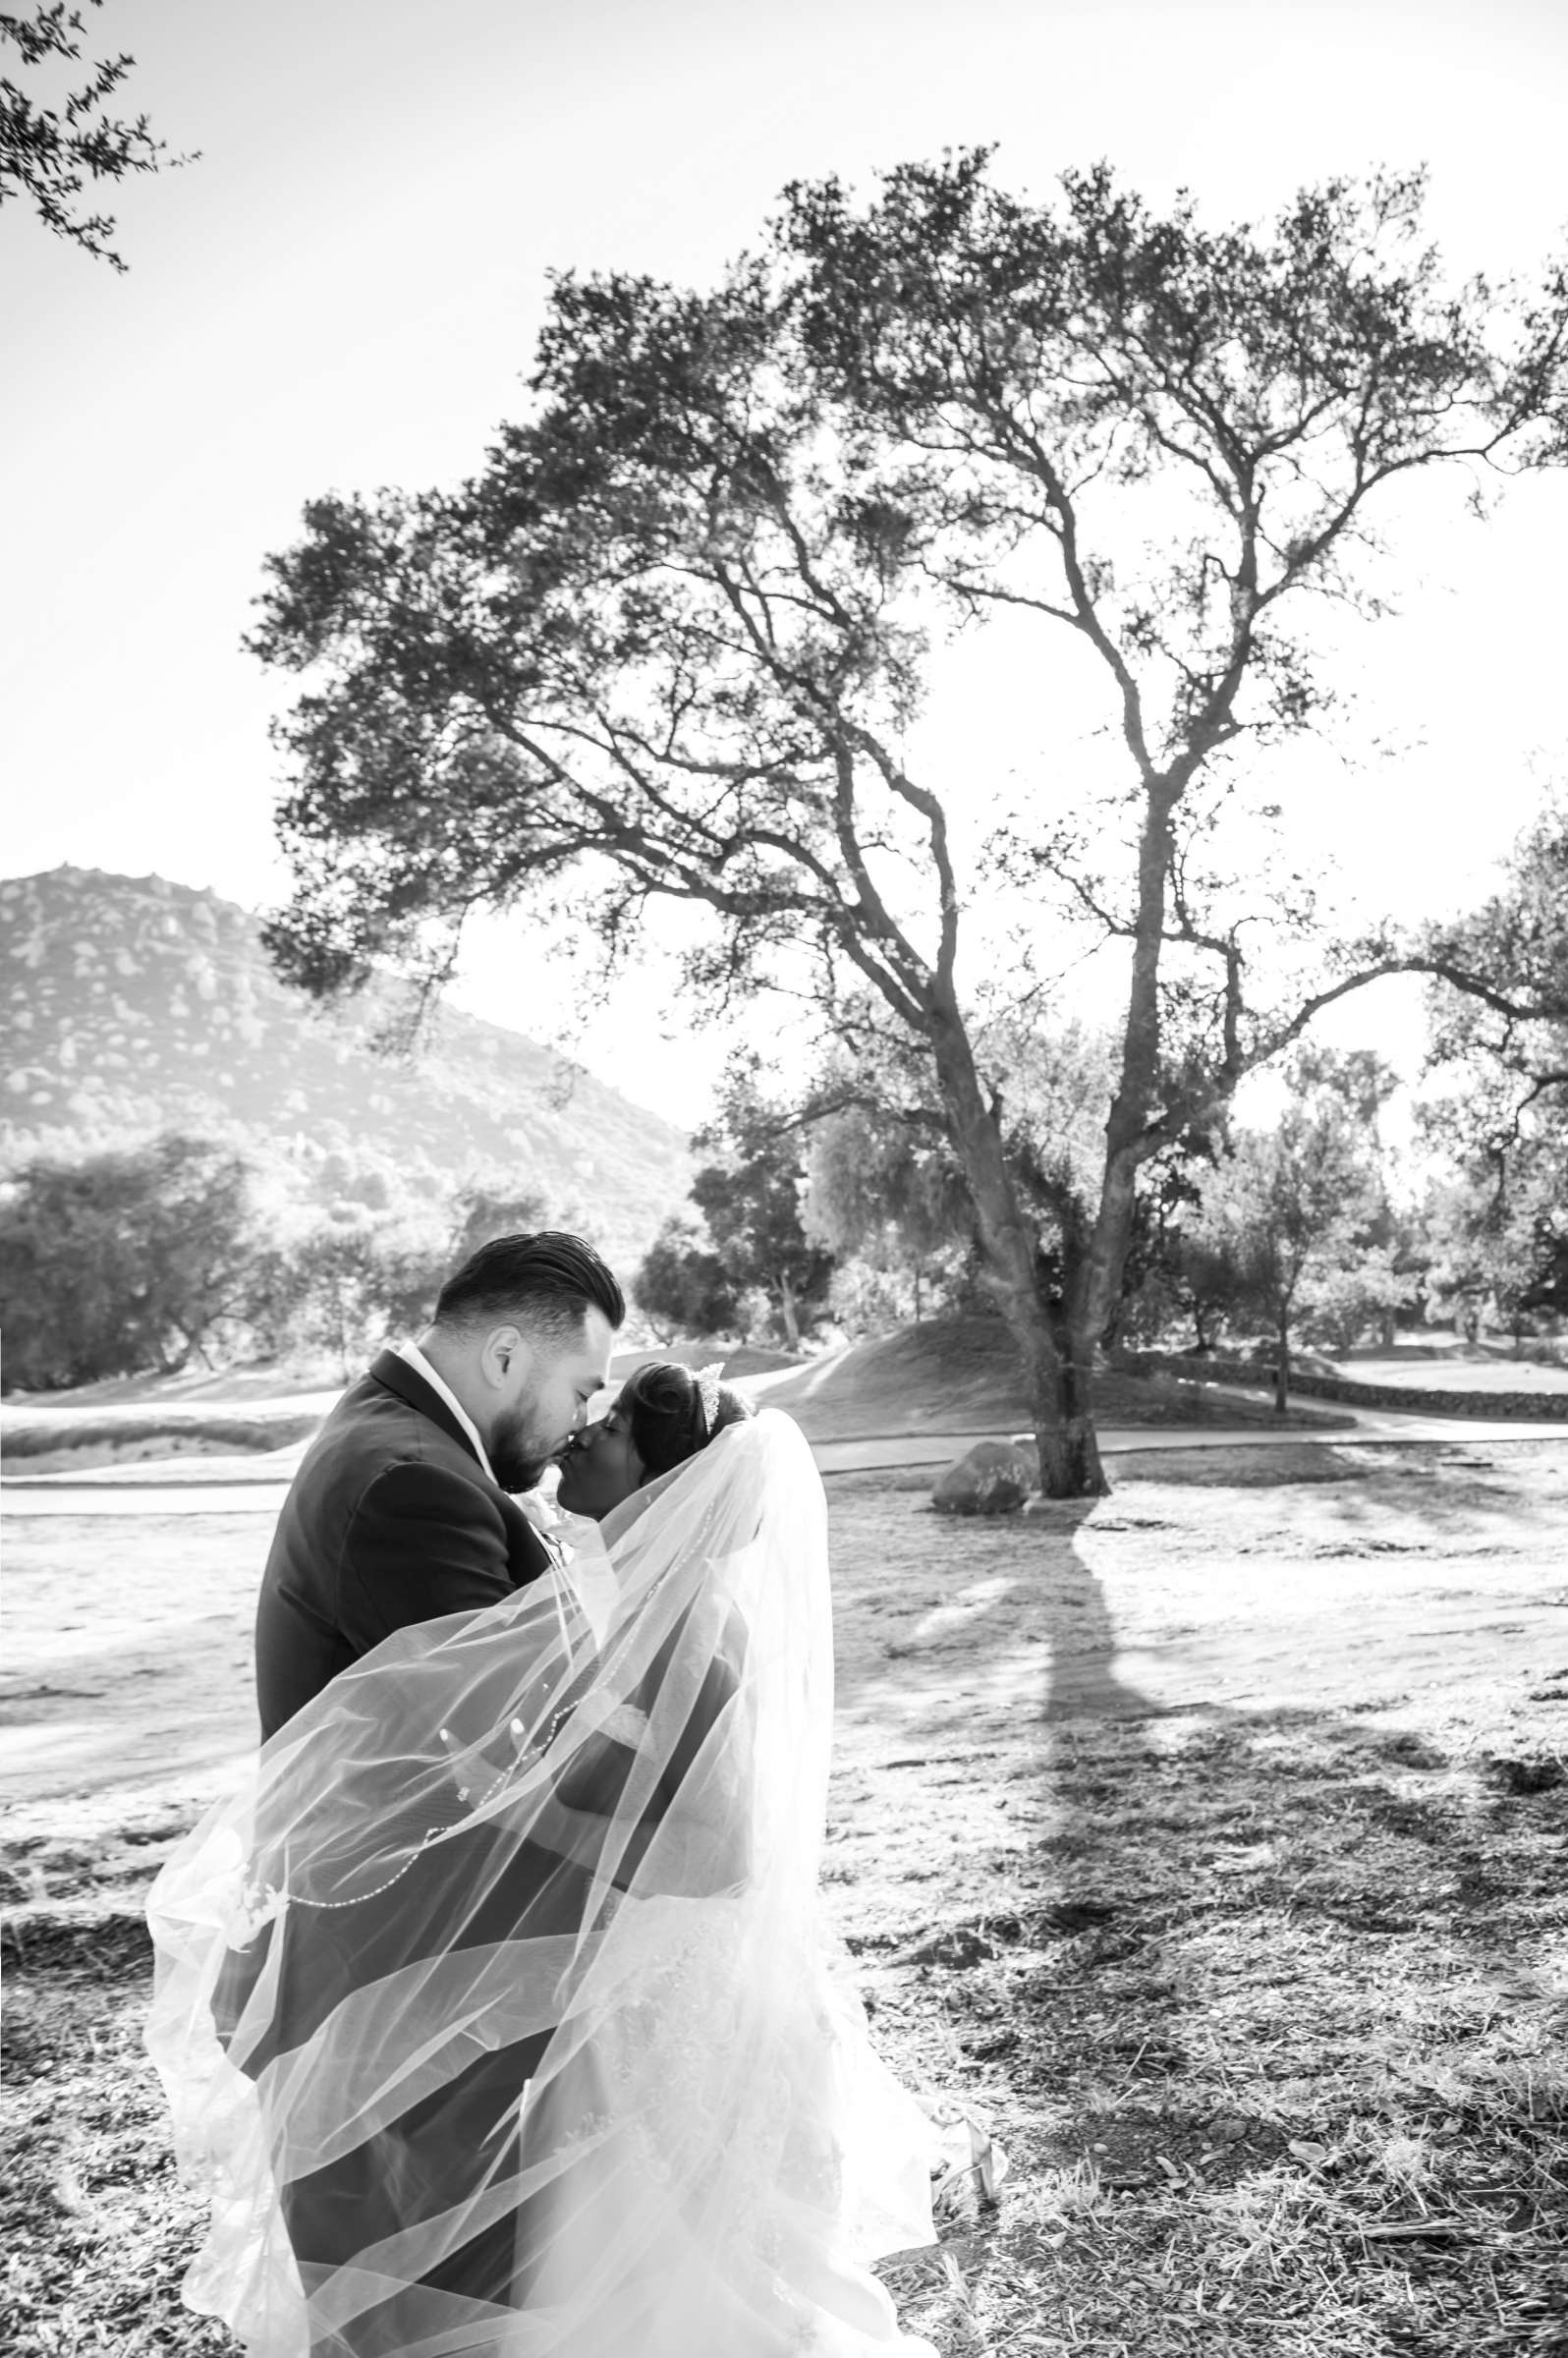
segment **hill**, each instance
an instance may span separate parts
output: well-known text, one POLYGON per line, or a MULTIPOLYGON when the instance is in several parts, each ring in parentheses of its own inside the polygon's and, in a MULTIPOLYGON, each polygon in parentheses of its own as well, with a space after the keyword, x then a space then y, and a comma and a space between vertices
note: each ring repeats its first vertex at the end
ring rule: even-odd
POLYGON ((231 902, 163 879, 66 868, 0 883, 0 992, 8 1047, 0 1104, 0 1164, 9 1169, 37 1152, 73 1155, 135 1142, 172 1126, 231 1141, 264 1168, 290 1163, 306 1176, 331 1155, 391 1170, 414 1193, 443 1197, 467 1179, 480 1178, 542 1194, 552 1218, 587 1229, 623 1270, 640 1257, 664 1218, 684 1202, 691 1168, 686 1136, 528 1037, 445 1008, 417 1057, 384 1055, 373 1043, 394 1010, 389 996, 372 991, 340 1009, 321 1009, 277 980, 261 947, 257 919, 231 902))
MULTIPOLYGON (((794 1416, 810 1439, 888 1438, 932 1433, 1027 1432, 1032 1424, 1029 1399, 1016 1348, 1000 1319, 970 1315, 930 1320, 854 1345, 770 1384, 759 1397, 794 1416)), ((1095 1413, 1100 1426, 1280 1427, 1269 1402, 1232 1391, 1221 1394, 1168 1376, 1137 1376, 1106 1368, 1095 1374, 1095 1413)), ((1295 1402, 1284 1422, 1291 1426, 1340 1426, 1350 1420, 1295 1402)))

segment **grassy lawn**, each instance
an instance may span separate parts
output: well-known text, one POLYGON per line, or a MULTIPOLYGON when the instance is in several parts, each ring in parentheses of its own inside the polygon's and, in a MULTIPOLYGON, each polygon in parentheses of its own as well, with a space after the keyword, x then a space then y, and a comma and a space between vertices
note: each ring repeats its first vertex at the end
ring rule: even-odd
MULTIPOLYGON (((1029 1431, 1033 1415, 1015 1348, 998 1319, 976 1316, 933 1320, 857 1344, 779 1382, 766 1393, 768 1404, 789 1410, 812 1441, 900 1435, 1029 1431)), ((1163 1376, 1141 1378, 1105 1367, 1095 1376, 1095 1414, 1101 1428, 1280 1426, 1269 1401, 1234 1391, 1221 1398, 1204 1384, 1163 1376)), ((1329 1429, 1352 1422, 1331 1407, 1297 1401, 1284 1421, 1291 1426, 1329 1429)))
MULTIPOLYGON (((1031 1412, 1014 1346, 999 1319, 973 1316, 932 1320, 804 1363, 750 1346, 726 1353, 722 1364, 731 1379, 763 1378, 760 1396, 792 1413, 812 1440, 1029 1430, 1031 1412)), ((0 1456, 11 1476, 55 1475, 186 1457, 228 1458, 302 1447, 337 1397, 339 1387, 303 1389, 308 1376, 281 1371, 238 1370, 207 1377, 139 1378, 16 1401, 0 1413, 0 1456)), ((1269 1400, 1163 1376, 1140 1377, 1105 1369, 1096 1379, 1096 1409, 1101 1427, 1280 1427, 1269 1400)), ((1292 1427, 1331 1430, 1354 1422, 1332 1406, 1296 1401, 1284 1422, 1292 1427)), ((611 1361, 612 1384, 652 1354, 628 1348, 611 1361)), ((690 1360, 701 1347, 676 1346, 690 1360)))
MULTIPOLYGON (((1305 1440, 1292 1448, 1125 1460, 1114 1497, 989 1525, 931 1516, 922 1484, 862 1475, 831 1484, 839 1626, 839 1736, 824 1890, 888 2060, 938 2108, 988 2129, 1010 2165, 989 2203, 972 2173, 944 2196, 941 2246, 886 2266, 906 2318, 949 2358, 1246 2353, 1246 2358, 1461 2358, 1568 2350, 1568 1448, 1548 1443, 1382 1452, 1305 1440)), ((61 1753, 9 1823, 8 2164, 3 2224, 15 2358, 230 2349, 177 2303, 198 2220, 173 2181, 159 2098, 137 2045, 148 1975, 139 1891, 211 1779, 205 1733, 181 1753, 175 1736, 234 1642, 218 1623, 208 1670, 145 1683, 167 1751, 143 1743, 136 1781, 116 1782, 97 1756, 88 1790, 61 1753)), ((199 1517, 182 1576, 159 1580, 167 1528, 104 1520, 94 1553, 143 1604, 149 1657, 176 1643, 180 1590, 197 1577, 199 1517)), ((66 1620, 80 1607, 58 1551, 43 1570, 66 1620)))
POLYGON ((1389 1357, 1353 1357, 1339 1364, 1342 1375, 1358 1381, 1452 1391, 1487 1393, 1548 1392, 1564 1394, 1564 1414, 1568 1416, 1568 1367, 1510 1357, 1484 1356, 1424 1360, 1397 1355, 1389 1357))

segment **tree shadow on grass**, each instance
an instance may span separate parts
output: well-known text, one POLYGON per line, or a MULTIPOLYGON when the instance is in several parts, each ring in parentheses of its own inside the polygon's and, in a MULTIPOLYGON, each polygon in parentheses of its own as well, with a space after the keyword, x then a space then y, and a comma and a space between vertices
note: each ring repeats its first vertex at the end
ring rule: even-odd
MULTIPOLYGON (((1411 1645, 1412 1701, 1386 1645, 1332 1687, 1303 1656, 1297 1700, 1244 1705, 1204 1679, 1204 1651, 1141 1635, 1130 1656, 1081 1537, 1090 1509, 1065 1508, 1010 1526, 1012 1564, 991 1535, 952 1527, 935 1550, 883 1546, 901 1584, 874 1620, 889 1635, 849 1664, 845 1708, 886 1725, 889 1769, 910 1770, 910 1823, 893 1828, 906 1907, 929 1907, 928 1930, 887 1939, 882 2024, 901 2023, 905 2062, 990 2124, 1015 2163, 998 2213, 968 2195, 943 2226, 976 2318, 1020 2314, 1068 2335, 1092 2320, 1106 2348, 1146 2346, 1155 2309, 1225 2287, 1238 2330, 1249 2313, 1319 2346, 1392 2347, 1424 2357, 1545 2347, 1560 2323, 1563 2099, 1542 1881, 1568 1828, 1568 1774, 1551 1712, 1568 1712, 1568 1666, 1552 1687, 1514 1659, 1464 1713, 1428 1704, 1431 1660, 1411 1645), (1013 1818, 982 1822, 977 1793, 1003 1782, 1015 1797, 1013 1818)), ((942 2330, 938 2279, 910 2264, 911 2324, 942 2330)))
MULTIPOLYGON (((1125 2254, 1200 2285, 1242 2266, 1265 2215, 1292 2218, 1292 2238, 1269 2258, 1268 2312, 1317 2336, 1346 2319, 1403 2351, 1441 2358, 1457 2348, 1522 2351, 1568 2321, 1561 2237, 1567 2087, 1561 2069, 1564 1987, 1550 1975, 1541 1908, 1544 1856, 1568 1835, 1568 1780, 1549 1749, 1522 1734, 1505 1753, 1456 1759, 1409 1712, 1371 1693, 1364 1708, 1243 1710, 1216 1703, 1138 1714, 1136 1692, 1117 1676, 1111 1654, 1061 1653, 1040 1713, 1050 1739, 1042 1785, 1053 1823, 1036 1844, 1028 1896, 947 1993, 947 2016, 1000 2120, 1014 2108, 1029 2121, 1017 2158, 1040 2187, 1022 2249, 1064 2185, 1070 2198, 1056 2233, 1125 2237, 1125 2254)), ((967 2255, 973 2293, 1017 2272, 1021 2240, 1003 2213, 967 2255)), ((1096 2324, 1133 2347, 1149 2315, 1137 2264, 1096 2324)))
POLYGON ((1051 1566, 1052 1576, 1043 1608, 1049 1654, 1041 1720, 1049 1728, 1071 1720, 1137 1722, 1156 1714, 1161 1708, 1117 1668, 1118 1636, 1105 1597, 1103 1581, 1085 1561, 1076 1540, 1080 1527, 1095 1509, 1092 1501, 1053 1507, 1052 1523, 1070 1543, 1051 1566))

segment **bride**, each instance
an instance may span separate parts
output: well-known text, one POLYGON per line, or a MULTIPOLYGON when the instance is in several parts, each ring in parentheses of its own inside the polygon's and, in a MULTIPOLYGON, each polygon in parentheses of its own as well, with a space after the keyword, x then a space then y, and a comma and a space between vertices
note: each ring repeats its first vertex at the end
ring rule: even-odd
POLYGON ((933 2357, 902 2332, 868 2260, 933 2239, 926 2177, 933 2133, 870 2052, 859 2000, 826 1962, 815 1901, 830 1749, 832 1668, 824 1493, 798 1428, 674 1367, 640 1372, 562 1481, 563 1503, 588 1510, 572 1564, 485 1611, 402 1630, 335 1681, 262 1749, 241 1794, 208 1815, 161 1871, 149 1899, 158 1974, 147 2043, 172 2105, 181 2168, 211 2200, 211 2227, 184 2287, 189 2306, 221 2319, 261 2358, 784 2358, 933 2357))

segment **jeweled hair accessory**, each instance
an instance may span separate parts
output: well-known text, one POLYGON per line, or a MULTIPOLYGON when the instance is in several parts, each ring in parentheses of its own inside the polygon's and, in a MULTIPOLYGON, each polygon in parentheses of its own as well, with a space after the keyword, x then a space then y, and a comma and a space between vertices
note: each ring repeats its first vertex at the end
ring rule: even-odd
POLYGON ((719 1403, 720 1383, 724 1362, 714 1362, 695 1373, 703 1420, 705 1437, 711 1436, 719 1403))

